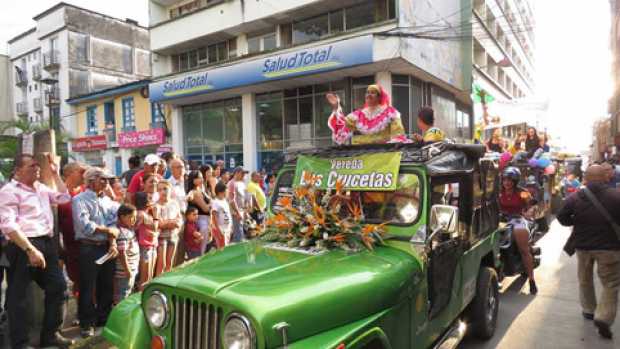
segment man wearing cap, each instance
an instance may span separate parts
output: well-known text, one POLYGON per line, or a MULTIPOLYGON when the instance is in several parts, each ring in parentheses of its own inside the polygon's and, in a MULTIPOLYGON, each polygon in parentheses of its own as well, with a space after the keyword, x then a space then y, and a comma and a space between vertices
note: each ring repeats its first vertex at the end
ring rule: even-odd
POLYGON ((158 172, 159 166, 161 160, 160 157, 155 154, 150 154, 145 157, 143 170, 139 171, 133 176, 131 181, 127 189, 127 201, 132 204, 135 204, 134 199, 135 193, 142 191, 143 187, 143 179, 145 175, 158 172))
POLYGON ((40 342, 42 347, 51 346, 67 347, 74 343, 58 333, 63 320, 62 309, 65 299, 66 283, 58 262, 58 249, 53 237, 54 220, 51 205, 69 202, 72 199, 58 173, 58 165, 51 156, 47 156, 57 191, 53 190, 40 182, 40 165, 32 155, 20 155, 15 159, 14 178, 0 189, 0 229, 9 242, 5 250, 9 263, 8 274, 7 304, 10 327, 11 349, 31 348, 28 344, 29 325, 26 319, 28 297, 25 297, 25 291, 33 280, 43 289, 45 296, 45 307, 40 342))
POLYGON ((588 189, 616 223, 620 225, 620 192, 608 186, 608 173, 602 165, 592 165, 585 172, 586 188, 574 193, 567 198, 564 205, 558 213, 557 218, 562 225, 573 226, 573 232, 569 240, 571 246, 577 251, 579 288, 583 317, 589 320, 593 319, 600 335, 605 338, 612 339, 612 334, 610 328, 616 317, 618 291, 620 287, 620 239, 615 232, 612 225, 602 212, 590 199, 586 193, 588 189), (594 286, 593 277, 594 264, 597 264, 597 272, 603 288, 601 296, 597 302, 594 286))
POLYGON ((119 232, 114 226, 117 220, 117 212, 119 205, 103 193, 113 175, 100 168, 91 167, 84 174, 84 180, 88 188, 73 199, 72 206, 75 234, 75 238, 80 244, 79 262, 80 266, 79 276, 80 282, 79 289, 78 316, 83 337, 94 336, 94 326, 103 326, 112 307, 113 296, 114 258, 110 258, 101 264, 95 262, 109 252, 115 257, 116 251, 115 240, 119 232), (96 301, 92 298, 96 292, 96 301))
POLYGON ((240 165, 233 170, 233 178, 228 187, 229 192, 228 195, 233 221, 233 228, 231 240, 233 242, 239 242, 244 240, 244 230, 243 223, 246 216, 246 197, 247 193, 246 186, 244 182, 244 178, 247 173, 240 165))

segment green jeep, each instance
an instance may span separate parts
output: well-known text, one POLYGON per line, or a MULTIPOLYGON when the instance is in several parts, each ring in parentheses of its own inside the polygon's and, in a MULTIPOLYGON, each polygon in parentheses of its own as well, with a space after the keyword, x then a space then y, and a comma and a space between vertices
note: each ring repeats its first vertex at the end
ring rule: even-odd
POLYGON ((153 280, 142 293, 132 295, 113 309, 103 333, 105 338, 120 348, 228 349, 263 348, 367 348, 455 348, 469 327, 478 337, 489 338, 494 334, 498 309, 498 208, 497 203, 498 175, 495 163, 484 158, 484 146, 440 143, 424 147, 412 145, 374 145, 337 147, 287 155, 287 160, 279 174, 275 193, 271 200, 271 211, 278 211, 278 197, 289 195, 300 180, 298 161, 310 159, 328 163, 323 182, 343 181, 348 195, 360 201, 365 221, 377 223, 388 222, 383 241, 372 249, 347 250, 292 247, 259 239, 233 245, 183 265, 153 280), (380 161, 395 154, 399 157, 395 167, 380 161), (377 174, 377 167, 388 172, 377 174))

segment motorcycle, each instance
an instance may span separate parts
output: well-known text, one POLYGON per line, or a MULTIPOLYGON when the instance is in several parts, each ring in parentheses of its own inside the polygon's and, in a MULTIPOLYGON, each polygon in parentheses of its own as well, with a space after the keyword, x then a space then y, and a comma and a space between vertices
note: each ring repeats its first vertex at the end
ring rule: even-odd
MULTIPOLYGON (((513 231, 513 227, 509 220, 513 217, 501 216, 499 220, 507 224, 500 230, 500 241, 499 246, 502 266, 500 279, 507 276, 523 275, 527 275, 518 247, 512 233, 513 231)), ((535 245, 535 241, 539 228, 536 222, 524 218, 529 235, 530 251, 533 257, 535 270, 540 264, 541 248, 535 245)))

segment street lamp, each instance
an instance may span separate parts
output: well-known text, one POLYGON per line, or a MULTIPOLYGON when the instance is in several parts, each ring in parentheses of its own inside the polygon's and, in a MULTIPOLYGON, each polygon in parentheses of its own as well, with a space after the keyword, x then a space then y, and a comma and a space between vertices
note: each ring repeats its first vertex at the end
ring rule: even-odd
MULTIPOLYGON (((50 100, 48 102, 49 123, 49 127, 51 130, 55 130, 54 124, 52 116, 52 108, 51 97, 53 97, 54 96, 50 96, 50 100)), ((46 85, 51 86, 55 85, 58 83, 58 79, 57 79, 49 77, 47 78, 41 79, 40 82, 46 85)), ((53 87, 51 87, 45 92, 51 95, 54 92, 52 91, 53 87)))

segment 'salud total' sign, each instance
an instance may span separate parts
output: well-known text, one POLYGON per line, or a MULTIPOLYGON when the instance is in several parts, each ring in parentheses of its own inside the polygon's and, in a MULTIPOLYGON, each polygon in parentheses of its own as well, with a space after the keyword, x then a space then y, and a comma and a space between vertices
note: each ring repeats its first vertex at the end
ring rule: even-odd
POLYGON ((349 157, 335 158, 323 158, 308 156, 298 156, 294 182, 294 186, 306 186, 305 179, 309 175, 315 176, 316 180, 315 185, 320 189, 334 188, 337 182, 341 182, 346 190, 359 191, 394 191, 396 187, 401 158, 401 152, 385 152, 387 153, 368 154, 349 157))
POLYGON ((152 102, 163 101, 181 97, 186 97, 221 90, 292 77, 328 71, 373 62, 373 35, 368 35, 303 49, 243 62, 213 69, 199 71, 156 82, 149 85, 150 98, 152 102))

